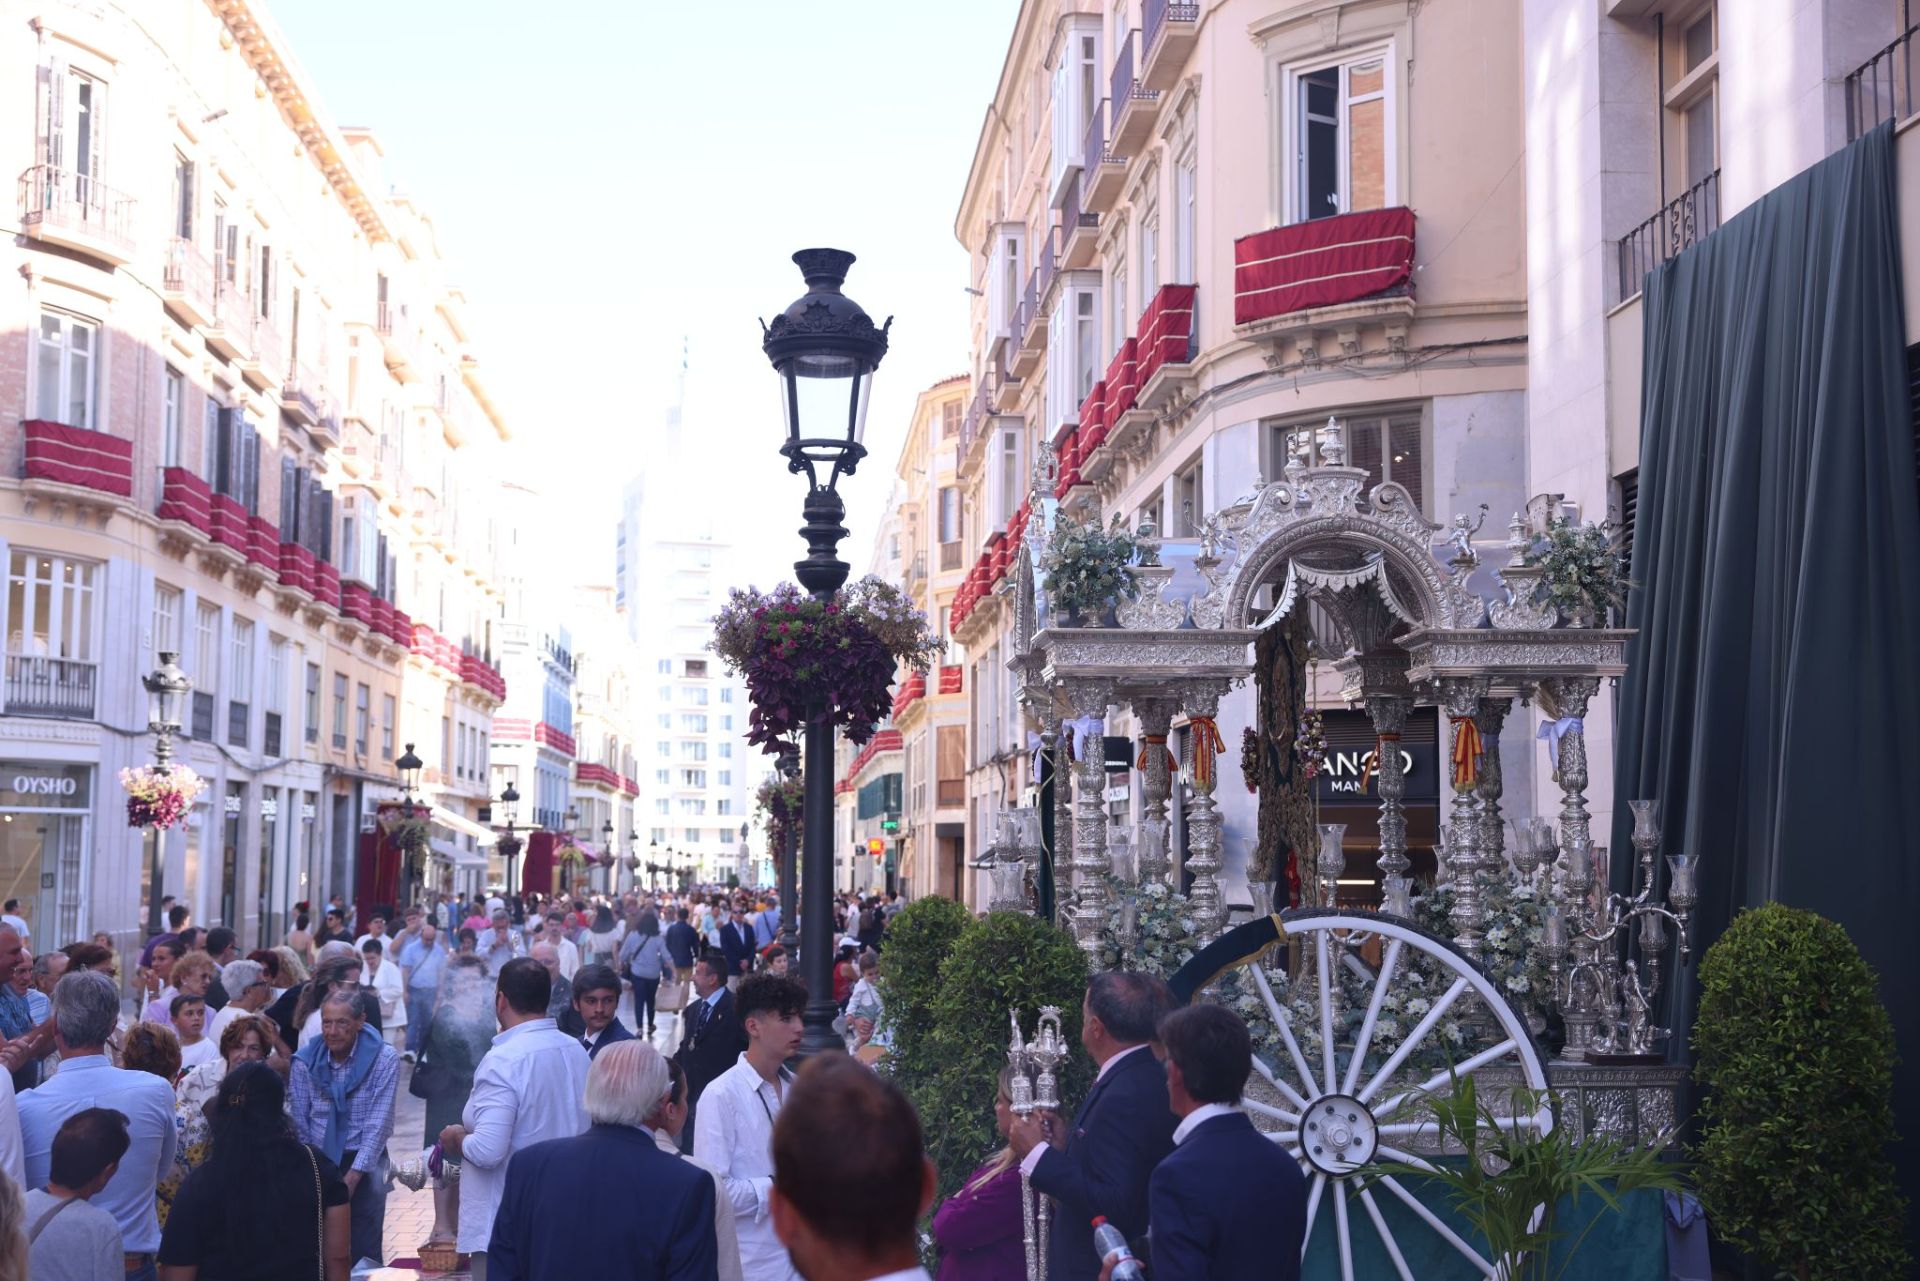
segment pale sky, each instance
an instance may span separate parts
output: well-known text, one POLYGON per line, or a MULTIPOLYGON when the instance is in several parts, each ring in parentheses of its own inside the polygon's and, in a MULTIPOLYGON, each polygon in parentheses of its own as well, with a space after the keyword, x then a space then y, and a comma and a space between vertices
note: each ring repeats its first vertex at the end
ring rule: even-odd
POLYGON ((864 570, 915 394, 967 365, 967 257, 952 234, 957 205, 1018 8, 1017 0, 967 0, 963 12, 914 0, 577 1, 550 9, 509 0, 271 0, 271 10, 334 123, 372 127, 385 150, 387 175, 430 214, 468 300, 484 369, 528 451, 550 515, 583 554, 567 573, 609 581, 619 489, 639 465, 672 392, 684 337, 689 349, 685 429, 709 445, 691 484, 731 510, 716 523, 744 547, 748 578, 768 587, 805 551, 797 530, 804 482, 785 473, 776 385, 760 348, 759 318, 772 317, 805 289, 789 253, 820 244, 859 255, 845 289, 879 320, 895 316, 891 350, 877 376, 866 441, 874 455, 843 489, 850 511, 842 558, 864 570))

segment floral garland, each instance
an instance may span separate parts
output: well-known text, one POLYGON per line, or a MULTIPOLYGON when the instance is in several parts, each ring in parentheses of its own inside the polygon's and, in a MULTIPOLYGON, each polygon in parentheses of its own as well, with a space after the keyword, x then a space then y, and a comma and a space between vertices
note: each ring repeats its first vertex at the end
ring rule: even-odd
POLYGON ((1544 568, 1540 591, 1564 612, 1590 612, 1603 618, 1609 608, 1625 606, 1630 580, 1610 522, 1577 524, 1564 517, 1554 517, 1523 555, 1524 564, 1544 568))
POLYGON ((194 801, 206 789, 206 783, 196 772, 186 766, 174 766, 164 771, 155 765, 121 769, 118 780, 127 794, 127 815, 129 828, 150 828, 162 831, 172 828, 186 817, 194 801))
MULTIPOLYGON (((1490 876, 1479 878, 1485 917, 1481 965, 1513 1007, 1537 1027, 1542 1025, 1550 993, 1550 982, 1542 944, 1544 933, 1542 906, 1531 886, 1510 884, 1503 879, 1490 876)), ((1446 939, 1456 932, 1449 916, 1455 897, 1450 887, 1435 887, 1414 902, 1414 919, 1421 927, 1446 939)))
POLYGON ((1089 616, 1097 624, 1099 615, 1123 597, 1130 600, 1138 598, 1138 585, 1131 565, 1139 550, 1131 534, 1121 527, 1107 528, 1095 521, 1083 522, 1061 517, 1040 560, 1050 605, 1062 614, 1089 616))
POLYGON ((571 839, 565 839, 554 850, 554 861, 557 866, 564 868, 580 867, 587 860, 581 847, 571 839))
POLYGON ((1328 750, 1323 717, 1320 711, 1311 708, 1302 713, 1297 726, 1293 750, 1304 778, 1310 781, 1318 777, 1324 768, 1328 750))
POLYGON ((732 672, 745 678, 751 706, 747 739, 771 755, 791 748, 812 706, 825 702, 832 724, 843 727, 850 741, 861 745, 870 739, 875 725, 889 714, 896 662, 924 673, 943 643, 929 632, 925 615, 898 589, 870 575, 822 602, 785 583, 766 594, 752 588, 732 590, 728 604, 713 618, 714 636, 710 646, 732 672))
POLYGON ((1257 793, 1258 789, 1261 750, 1259 736, 1256 730, 1250 726, 1243 729, 1241 756, 1241 769, 1245 786, 1249 793, 1257 793))

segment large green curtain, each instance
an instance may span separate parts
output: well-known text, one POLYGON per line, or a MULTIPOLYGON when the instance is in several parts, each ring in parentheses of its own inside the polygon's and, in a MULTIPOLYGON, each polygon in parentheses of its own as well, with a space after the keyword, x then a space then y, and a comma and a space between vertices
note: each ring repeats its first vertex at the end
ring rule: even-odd
MULTIPOLYGON (((1650 272, 1645 285, 1642 450, 1628 623, 1638 631, 1619 693, 1612 879, 1622 889, 1631 875, 1627 798, 1658 797, 1666 802, 1666 849, 1702 855, 1702 893, 1693 933, 1698 946, 1710 945, 1740 908, 1778 899, 1842 922, 1878 974, 1900 1041, 1896 1101, 1903 1141, 1893 1152, 1910 1196, 1920 1188, 1920 896, 1916 895, 1914 820, 1920 785, 1920 515, 1916 501, 1913 427, 1907 402, 1893 135, 1885 126, 1772 191, 1696 246, 1650 272)), ((1675 994, 1674 1027, 1691 1026, 1692 978, 1684 976, 1675 994)))

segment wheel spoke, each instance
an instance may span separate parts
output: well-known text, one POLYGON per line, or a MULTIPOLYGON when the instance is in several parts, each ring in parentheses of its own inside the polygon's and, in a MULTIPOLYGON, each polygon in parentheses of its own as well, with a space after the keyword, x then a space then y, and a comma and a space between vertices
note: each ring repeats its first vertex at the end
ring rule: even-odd
POLYGON ((1389 1059, 1356 1096, 1362 1103, 1366 1102, 1383 1086, 1423 1039, 1435 1028, 1455 1001, 1468 989, 1469 984, 1465 976, 1457 979, 1437 1001, 1389 1059))
POLYGON ((1416 1168, 1428 1173, 1434 1173, 1436 1169, 1424 1158, 1401 1149, 1381 1143, 1376 1149, 1378 1156, 1416 1168))
POLYGON ((1452 1065, 1435 1074, 1414 1088, 1396 1095, 1389 1101, 1374 1109, 1376 1116, 1387 1116, 1409 1101, 1430 1095, 1450 1081, 1467 1075, 1505 1055, 1516 1048, 1517 1042, 1510 1038, 1471 1057, 1458 1065, 1452 1065))
POLYGON ((1334 1035, 1332 1017, 1332 991, 1336 978, 1329 959, 1328 931, 1320 930, 1315 934, 1319 990, 1320 1016, 1325 1093, 1334 1093, 1337 1089, 1337 1077, 1334 1035))
POLYGON ((1337 1186, 1334 1191, 1333 1199, 1342 1281, 1354 1281, 1351 1233, 1345 1196, 1337 1186))
POLYGON ((1311 1240, 1318 1206, 1327 1180, 1326 1175, 1317 1173, 1312 1178, 1307 1203, 1301 1252, 1303 1260, 1311 1240))
POLYGON ((1483 1276, 1490 1277, 1495 1274, 1495 1267, 1490 1263, 1416 1198, 1395 1177, 1382 1175, 1377 1182, 1392 1192, 1431 1227, 1440 1236, 1477 1267, 1483 1276))
POLYGON ((1269 1008, 1279 1032, 1291 1056, 1306 1092, 1306 1096, 1293 1096, 1305 1107, 1304 1097, 1316 1097, 1323 1092, 1323 1087, 1315 1082, 1313 1074, 1301 1049, 1291 1030, 1290 1023, 1272 993, 1271 989, 1258 965, 1247 967, 1269 1008))
MULTIPOLYGON (((1405 1137, 1417 1137, 1423 1134, 1438 1133, 1438 1122, 1430 1120, 1417 1122, 1398 1122, 1378 1126, 1378 1133, 1382 1138, 1405 1137)), ((1533 1113, 1508 1117, 1488 1118, 1483 1116, 1479 1120, 1479 1124, 1506 1131, 1522 1129, 1537 1129, 1541 1123, 1539 1117, 1533 1113)))
POLYGON ((1382 962, 1351 1056, 1341 1092, 1351 1094, 1355 1087, 1377 1020, 1388 986, 1397 964, 1403 944, 1401 940, 1395 939, 1389 945, 1382 962))
POLYGON ((1243 1098, 1241 1106, 1247 1111, 1275 1120, 1298 1125, 1302 1117, 1297 1113, 1274 1107, 1268 1104, 1254 1100, 1243 1098))
POLYGON ((1263 1060, 1256 1056, 1252 1058, 1252 1066, 1266 1081, 1282 1094, 1285 1099, 1303 1111, 1309 1106, 1305 1097, 1279 1078, 1263 1060))
POLYGON ((1361 1188, 1357 1194, 1376 1230, 1378 1236, 1393 1263, 1401 1281, 1414 1281, 1411 1271, 1395 1239, 1388 1229, 1383 1216, 1370 1189, 1361 1188))

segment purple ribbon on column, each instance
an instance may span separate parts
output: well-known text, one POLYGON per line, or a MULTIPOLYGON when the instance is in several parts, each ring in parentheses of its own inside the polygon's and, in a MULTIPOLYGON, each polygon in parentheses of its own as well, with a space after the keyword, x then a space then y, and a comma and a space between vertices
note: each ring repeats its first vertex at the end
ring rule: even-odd
POLYGON ((1554 721, 1546 722, 1539 726, 1536 738, 1546 740, 1553 770, 1557 776, 1560 766, 1560 742, 1568 733, 1583 732, 1583 719, 1578 717, 1566 717, 1554 721))

